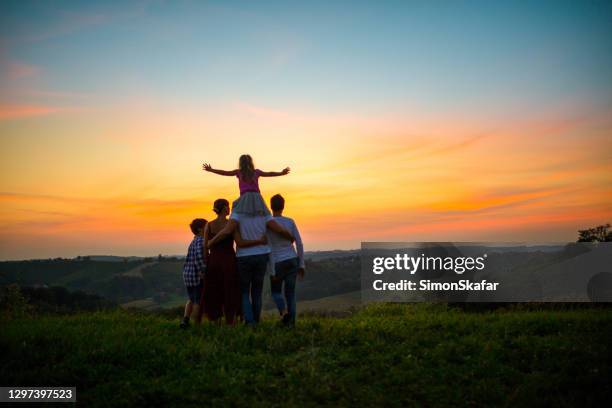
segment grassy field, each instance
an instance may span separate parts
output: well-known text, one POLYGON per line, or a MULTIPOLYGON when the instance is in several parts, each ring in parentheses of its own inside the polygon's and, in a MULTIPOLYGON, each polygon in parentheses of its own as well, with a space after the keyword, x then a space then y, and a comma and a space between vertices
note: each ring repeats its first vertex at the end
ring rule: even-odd
POLYGON ((600 406, 611 399, 611 361, 612 312, 608 309, 546 310, 513 310, 489 312, 467 312, 440 305, 373 305, 349 317, 341 319, 311 316, 300 319, 294 330, 278 328, 274 320, 267 320, 255 329, 207 324, 184 332, 178 329, 178 319, 171 320, 154 314, 119 311, 2 321, 0 335, 2 385, 77 386, 78 401, 86 406, 304 406, 326 405, 334 406, 600 406))

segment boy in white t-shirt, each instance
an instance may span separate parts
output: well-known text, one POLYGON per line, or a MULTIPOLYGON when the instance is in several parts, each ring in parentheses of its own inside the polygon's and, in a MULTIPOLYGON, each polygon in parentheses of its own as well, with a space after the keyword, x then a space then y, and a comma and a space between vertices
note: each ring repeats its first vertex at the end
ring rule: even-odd
POLYGON ((267 231, 268 245, 270 246, 273 275, 271 277, 271 293, 281 317, 282 323, 289 326, 294 326, 296 318, 296 301, 295 292, 296 276, 303 278, 305 272, 304 249, 299 231, 293 219, 282 216, 286 200, 278 193, 270 199, 270 206, 273 212, 273 220, 282 226, 295 239, 295 244, 286 237, 271 230, 267 231), (282 292, 284 285, 284 298, 282 292))

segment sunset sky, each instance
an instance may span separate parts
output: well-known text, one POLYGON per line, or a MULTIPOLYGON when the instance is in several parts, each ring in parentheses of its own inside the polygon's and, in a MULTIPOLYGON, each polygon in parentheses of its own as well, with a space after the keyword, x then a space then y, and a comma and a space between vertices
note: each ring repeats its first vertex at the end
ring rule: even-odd
POLYGON ((236 199, 238 192, 236 179, 202 172, 205 160, 217 168, 235 169, 239 154, 250 153, 263 171, 292 167, 291 175, 259 181, 265 199, 280 191, 287 200, 286 213, 300 225, 307 250, 358 248, 361 241, 573 241, 579 229, 612 221, 612 2, 503 2, 476 1, 319 2, 149 1, 131 2, 3 1, 0 7, 0 260, 97 254, 132 255, 183 254, 191 237, 188 224, 195 217, 213 218, 212 203, 216 198, 236 199))

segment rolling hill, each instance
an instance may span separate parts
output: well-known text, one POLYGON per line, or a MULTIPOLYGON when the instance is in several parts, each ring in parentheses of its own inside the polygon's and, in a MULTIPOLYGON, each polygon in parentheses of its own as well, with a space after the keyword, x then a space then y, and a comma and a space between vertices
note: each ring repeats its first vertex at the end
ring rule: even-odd
MULTIPOLYGON (((153 310, 159 308, 172 308, 184 303, 185 297, 182 276, 183 259, 175 257, 141 258, 132 257, 126 258, 105 256, 101 257, 81 257, 74 259, 58 259, 0 262, 0 286, 15 283, 23 287, 47 287, 58 286, 73 291, 81 291, 85 293, 100 296, 125 306, 153 310)), ((312 300, 359 290, 359 258, 354 251, 327 251, 307 257, 307 273, 305 279, 299 282, 298 300, 312 300)), ((270 309, 273 305, 270 298, 266 296, 266 307, 270 309)), ((265 290, 269 293, 269 283, 266 278, 265 290)))

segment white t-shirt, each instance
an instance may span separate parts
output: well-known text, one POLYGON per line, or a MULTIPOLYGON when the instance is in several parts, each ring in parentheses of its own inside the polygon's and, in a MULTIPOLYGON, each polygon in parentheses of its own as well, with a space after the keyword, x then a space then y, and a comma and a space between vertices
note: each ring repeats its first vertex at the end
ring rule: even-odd
MULTIPOLYGON (((273 219, 272 216, 249 216, 232 212, 230 219, 234 220, 239 223, 240 233, 243 240, 257 240, 266 234, 267 226, 267 222, 273 219)), ((255 246, 243 248, 237 247, 236 256, 240 257, 267 254, 270 254, 270 247, 267 245, 259 245, 255 246)))
POLYGON ((295 239, 295 249, 292 242, 277 233, 270 230, 267 233, 268 243, 271 248, 271 255, 273 263, 276 263, 297 257, 299 260, 299 267, 304 268, 304 250, 302 241, 297 227, 293 219, 282 216, 272 218, 275 221, 292 234, 295 239))

